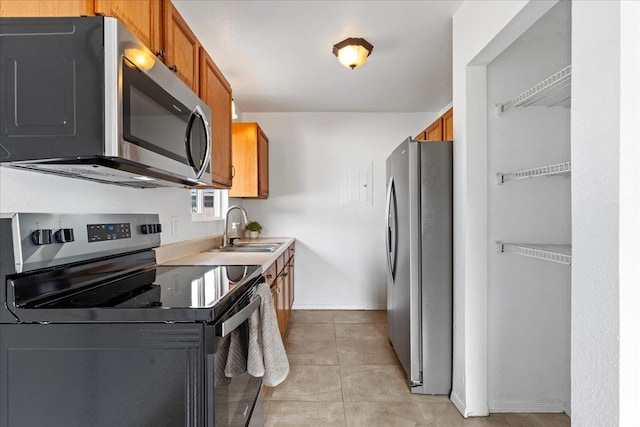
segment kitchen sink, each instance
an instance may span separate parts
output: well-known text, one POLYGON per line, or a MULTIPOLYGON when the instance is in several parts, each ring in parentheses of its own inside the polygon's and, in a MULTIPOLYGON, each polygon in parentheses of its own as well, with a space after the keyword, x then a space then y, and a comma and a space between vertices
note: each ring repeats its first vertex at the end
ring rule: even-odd
POLYGON ((223 248, 210 249, 208 252, 257 252, 268 253, 275 252, 282 244, 282 242, 270 243, 262 243, 254 242, 256 243, 247 242, 245 243, 236 243, 233 245, 227 246, 223 248))

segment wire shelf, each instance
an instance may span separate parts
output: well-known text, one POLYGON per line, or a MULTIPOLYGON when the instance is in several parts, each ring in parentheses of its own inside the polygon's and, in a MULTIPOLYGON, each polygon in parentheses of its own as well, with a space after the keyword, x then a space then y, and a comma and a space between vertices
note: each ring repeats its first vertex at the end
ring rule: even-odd
POLYGON ((501 173, 496 173, 497 181, 498 184, 502 184, 510 180, 516 180, 532 178, 545 176, 566 175, 571 174, 571 161, 557 164, 545 166, 513 172, 501 173))
POLYGON ((549 244, 510 243, 500 241, 496 241, 498 252, 502 253, 507 252, 548 261, 567 265, 571 265, 572 258, 571 253, 571 245, 549 244))
POLYGON ((571 64, 526 91, 505 103, 496 105, 498 114, 502 113, 512 108, 518 107, 535 106, 561 106, 565 107, 570 106, 571 94, 571 64))

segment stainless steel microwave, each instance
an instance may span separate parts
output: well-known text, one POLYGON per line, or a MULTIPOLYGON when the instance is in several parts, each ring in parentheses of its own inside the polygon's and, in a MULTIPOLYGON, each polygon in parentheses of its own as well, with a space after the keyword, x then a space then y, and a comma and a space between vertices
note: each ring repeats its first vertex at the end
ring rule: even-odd
POLYGON ((77 17, 73 18, 0 18, 0 165, 134 187, 191 186, 210 183, 211 110, 202 100, 116 19, 105 17, 77 17))

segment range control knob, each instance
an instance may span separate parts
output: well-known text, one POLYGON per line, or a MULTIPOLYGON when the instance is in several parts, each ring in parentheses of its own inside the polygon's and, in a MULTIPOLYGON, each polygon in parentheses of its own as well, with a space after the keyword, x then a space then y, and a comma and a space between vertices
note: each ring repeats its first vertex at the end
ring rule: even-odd
POLYGON ((62 243, 73 242, 74 240, 74 233, 72 228, 64 228, 59 230, 58 230, 54 233, 54 237, 55 239, 58 243, 62 243))
POLYGON ((34 244, 39 246, 44 245, 51 244, 52 234, 52 229, 37 229, 31 233, 31 239, 34 244))
POLYGON ((145 224, 141 226, 141 230, 142 234, 156 234, 161 232, 162 230, 161 224, 145 224))

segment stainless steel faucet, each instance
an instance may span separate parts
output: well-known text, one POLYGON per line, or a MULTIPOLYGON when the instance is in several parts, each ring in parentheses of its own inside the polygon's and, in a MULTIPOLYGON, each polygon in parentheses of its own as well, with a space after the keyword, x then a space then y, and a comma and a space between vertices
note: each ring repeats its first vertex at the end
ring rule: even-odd
POLYGON ((228 244, 228 233, 229 215, 232 210, 236 209, 240 210, 243 216, 244 223, 245 227, 248 222, 249 222, 246 210, 242 206, 233 205, 228 208, 225 215, 224 231, 223 238, 223 243, 222 247, 226 247, 228 244))

